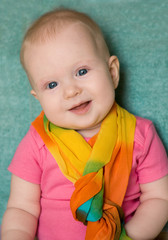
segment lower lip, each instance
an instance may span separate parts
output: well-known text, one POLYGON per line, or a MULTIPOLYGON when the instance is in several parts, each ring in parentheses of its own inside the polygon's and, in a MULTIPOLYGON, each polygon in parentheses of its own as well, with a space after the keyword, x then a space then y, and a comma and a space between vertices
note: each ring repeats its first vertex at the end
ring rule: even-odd
POLYGON ((91 101, 89 101, 85 103, 80 105, 80 106, 70 109, 70 113, 71 112, 75 114, 80 115, 86 114, 89 110, 91 106, 91 101))

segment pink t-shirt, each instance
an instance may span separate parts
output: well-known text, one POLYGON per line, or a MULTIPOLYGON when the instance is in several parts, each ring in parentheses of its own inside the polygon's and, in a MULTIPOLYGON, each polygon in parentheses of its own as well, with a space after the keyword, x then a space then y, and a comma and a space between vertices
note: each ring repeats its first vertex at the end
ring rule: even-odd
MULTIPOLYGON (((55 160, 50 153, 39 135, 33 127, 31 126, 28 132, 19 145, 12 161, 9 167, 9 171, 21 178, 32 183, 39 184, 41 185, 41 212, 39 220, 38 233, 39 240, 62 240, 66 239, 71 240, 85 240, 86 226, 79 222, 74 220, 70 208, 70 199, 74 189, 74 185, 67 179, 64 176, 60 170, 55 160)), ((157 180, 168 174, 168 162, 166 153, 151 121, 137 117, 134 144, 132 169, 126 194, 124 199, 123 206, 122 205, 125 215, 125 221, 128 221, 133 215, 140 203, 139 198, 141 194, 139 184, 143 184, 157 180)))

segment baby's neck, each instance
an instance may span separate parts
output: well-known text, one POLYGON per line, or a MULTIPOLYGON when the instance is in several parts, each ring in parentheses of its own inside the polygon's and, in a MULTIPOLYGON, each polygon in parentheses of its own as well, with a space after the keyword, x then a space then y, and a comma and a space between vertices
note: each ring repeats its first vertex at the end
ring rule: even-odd
POLYGON ((100 129, 100 125, 97 126, 92 128, 87 129, 83 129, 77 130, 76 131, 85 138, 90 138, 94 136, 98 133, 100 129))

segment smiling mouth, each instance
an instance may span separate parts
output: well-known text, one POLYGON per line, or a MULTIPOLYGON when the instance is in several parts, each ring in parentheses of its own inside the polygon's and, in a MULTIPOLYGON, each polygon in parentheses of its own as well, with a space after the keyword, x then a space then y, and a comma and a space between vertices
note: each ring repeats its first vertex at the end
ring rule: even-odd
POLYGON ((91 104, 91 101, 87 101, 87 102, 82 103, 70 109, 69 111, 73 112, 73 113, 81 115, 87 113, 90 108, 91 104))

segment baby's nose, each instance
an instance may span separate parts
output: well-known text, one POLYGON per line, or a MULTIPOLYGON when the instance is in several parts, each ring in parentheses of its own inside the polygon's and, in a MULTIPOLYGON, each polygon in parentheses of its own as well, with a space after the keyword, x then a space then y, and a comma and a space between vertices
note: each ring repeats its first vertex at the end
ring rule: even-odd
POLYGON ((65 86, 64 91, 64 98, 66 99, 74 97, 78 95, 82 92, 82 89, 78 86, 76 85, 78 84, 76 84, 72 83, 74 84, 69 84, 65 86))

